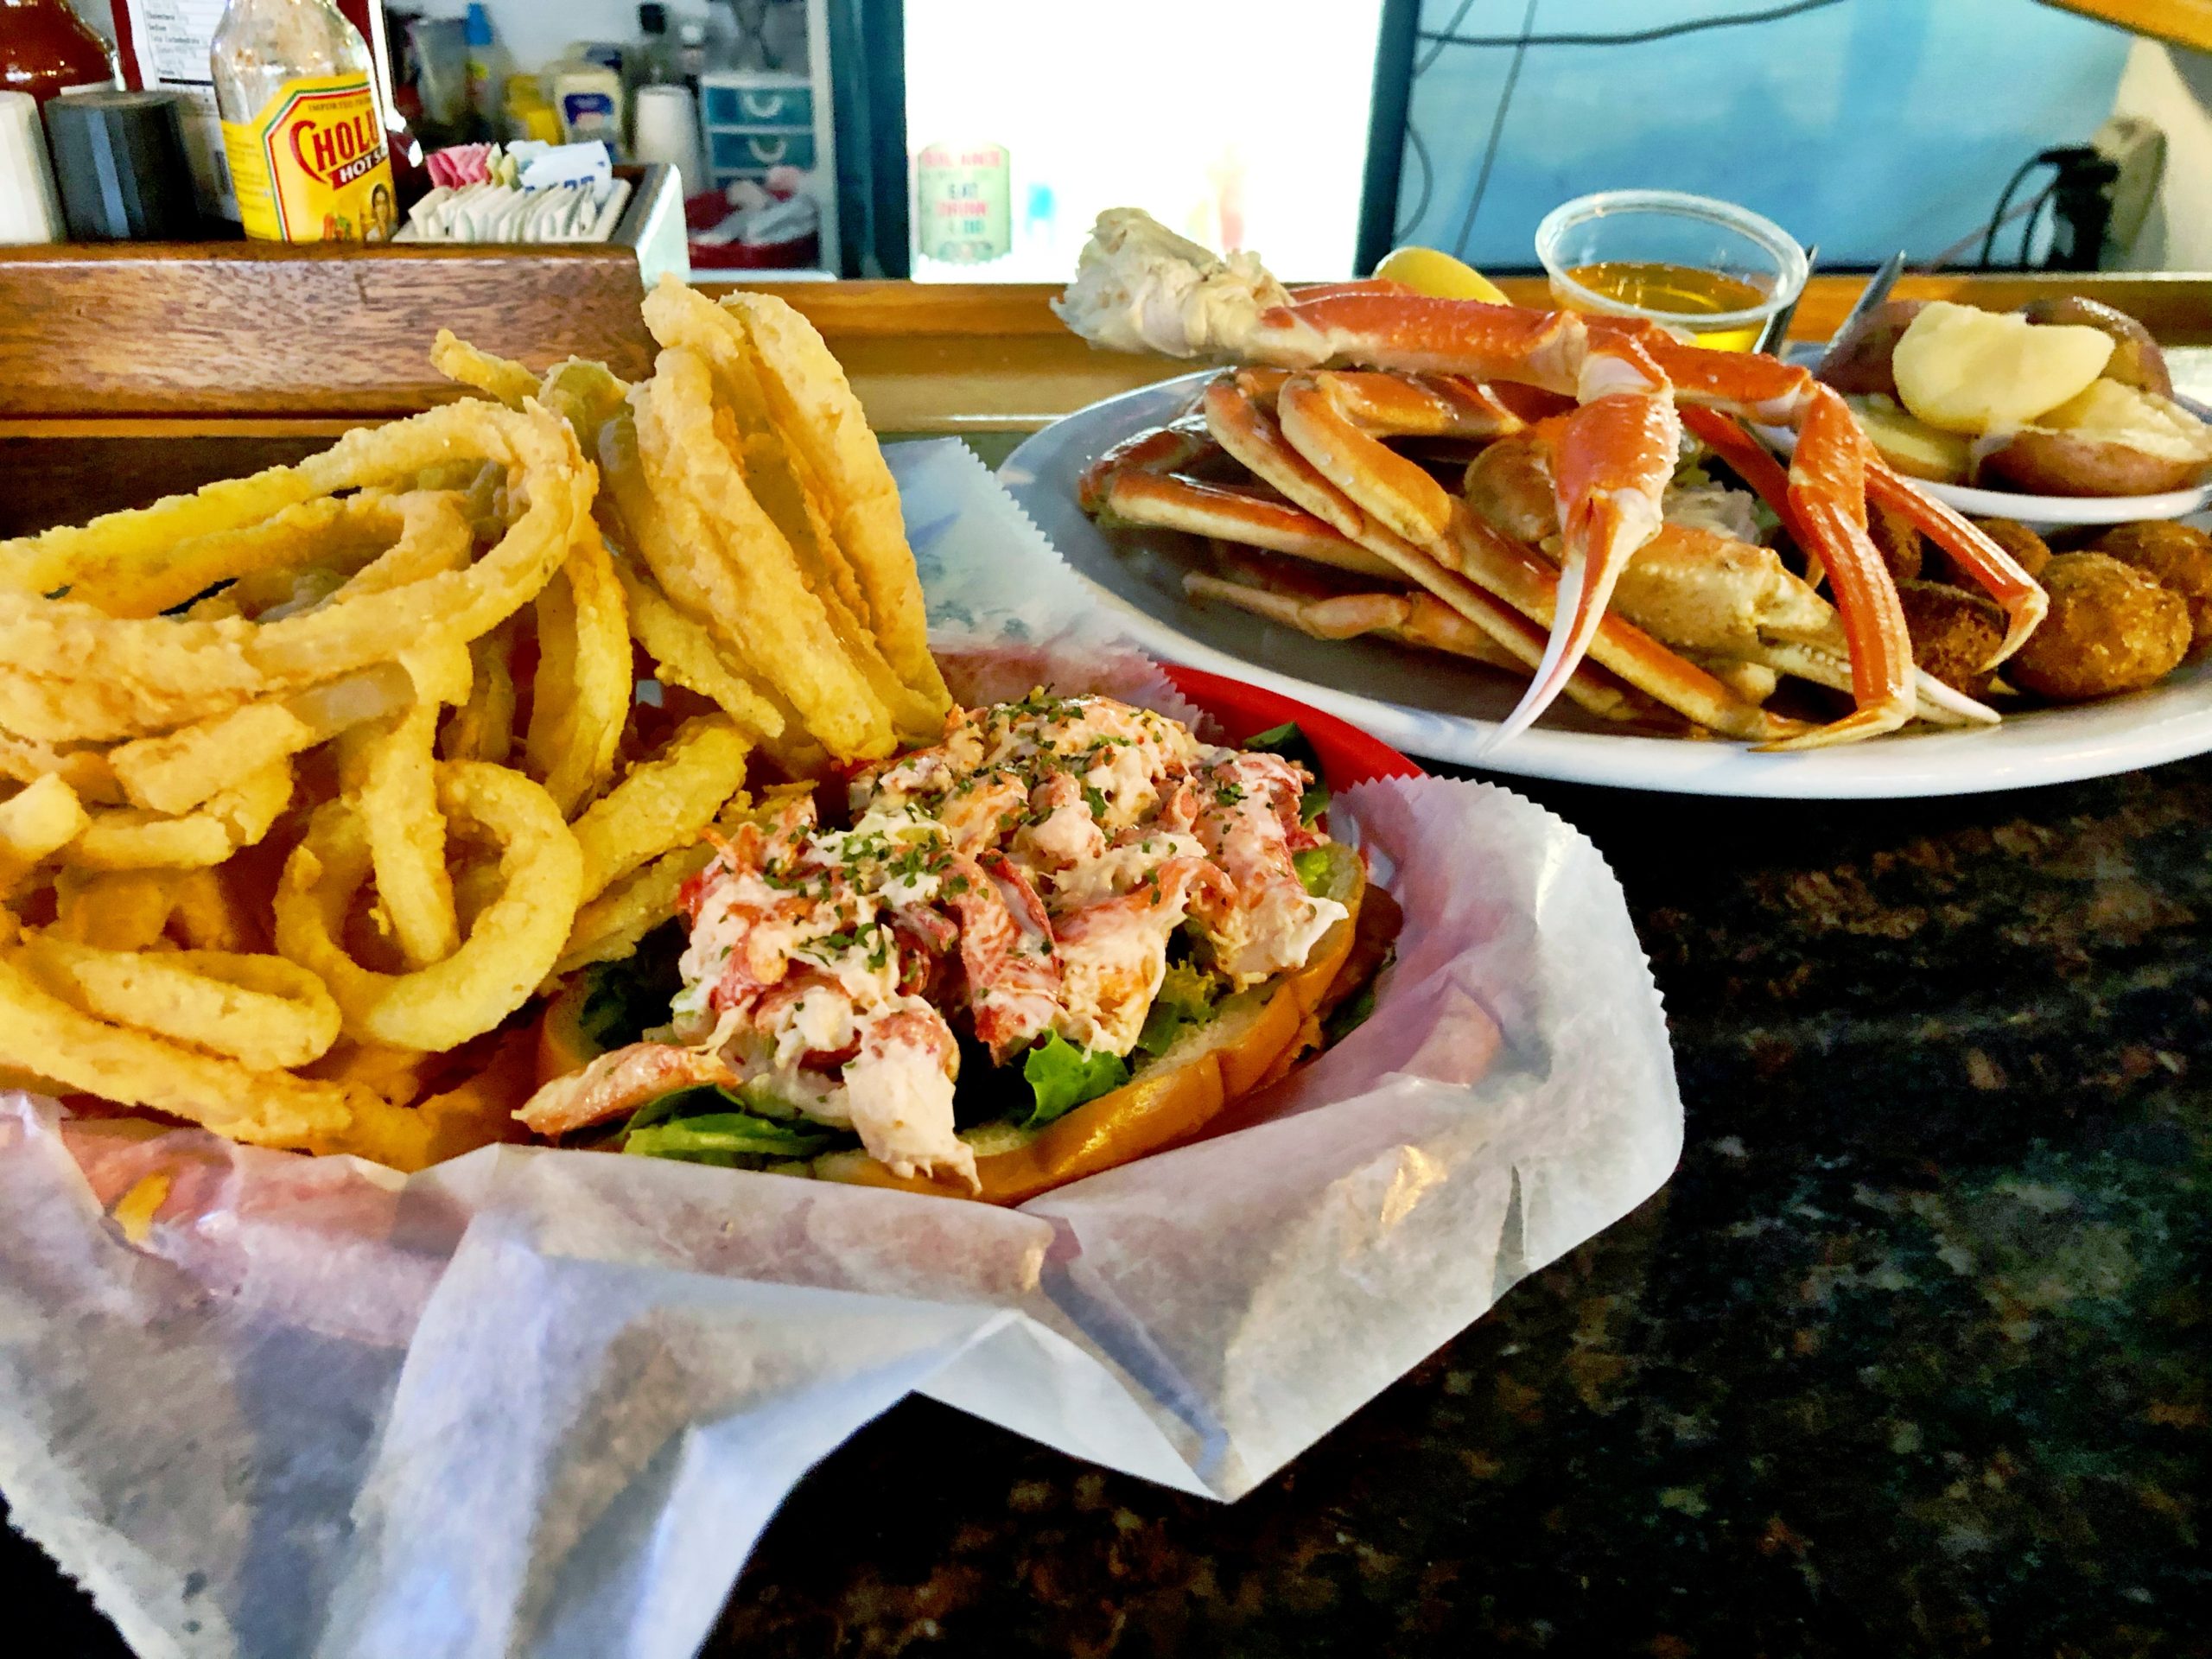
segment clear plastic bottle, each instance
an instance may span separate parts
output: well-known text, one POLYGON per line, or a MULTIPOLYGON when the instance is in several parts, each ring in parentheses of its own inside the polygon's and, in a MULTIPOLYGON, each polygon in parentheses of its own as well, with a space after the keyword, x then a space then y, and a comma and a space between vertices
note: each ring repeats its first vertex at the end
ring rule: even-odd
POLYGON ((466 60, 471 106, 488 137, 498 137, 502 121, 505 91, 514 65, 505 47, 498 41, 486 9, 480 3, 470 3, 465 19, 466 60))
POLYGON ((378 105, 368 49, 358 30, 327 0, 231 0, 212 39, 210 61, 228 162, 248 237, 290 242, 388 239, 397 225, 397 205, 383 118, 378 105))

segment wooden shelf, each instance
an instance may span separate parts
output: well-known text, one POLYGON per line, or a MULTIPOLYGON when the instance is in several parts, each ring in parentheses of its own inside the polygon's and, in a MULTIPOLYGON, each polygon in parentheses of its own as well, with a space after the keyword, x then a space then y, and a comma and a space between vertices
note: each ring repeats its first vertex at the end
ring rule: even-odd
POLYGON ((2042 0, 2044 3, 2166 41, 2202 51, 2212 52, 2212 0, 2042 0))
MULTIPOLYGON (((649 373, 653 347, 639 318, 637 264, 626 251, 604 250, 265 250, 235 243, 217 252, 144 245, 0 250, 0 537, 98 512, 307 454, 348 427, 414 412, 460 394, 429 369, 427 353, 440 326, 539 370, 571 353, 605 360, 627 378, 649 373)), ((1056 286, 847 283, 761 284, 810 316, 844 365, 874 428, 888 435, 1024 433, 1101 398, 1191 371, 1189 361, 1098 351, 1069 334, 1048 308, 1056 286)), ((2212 275, 1957 274, 1904 278, 1899 297, 1955 298, 2003 310, 2041 295, 2087 294, 2135 315, 2169 346, 2212 346, 2212 275)), ((1844 274, 1814 278, 1795 317, 1794 338, 1826 339, 1857 298, 1867 278, 1844 274)), ((1541 277, 1505 276, 1500 283, 1517 304, 1548 303, 1541 277)))

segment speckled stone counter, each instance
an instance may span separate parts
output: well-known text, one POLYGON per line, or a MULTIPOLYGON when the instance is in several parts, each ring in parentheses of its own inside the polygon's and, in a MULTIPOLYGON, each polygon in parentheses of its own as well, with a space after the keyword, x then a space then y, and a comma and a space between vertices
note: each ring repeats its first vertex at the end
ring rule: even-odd
MULTIPOLYGON (((1101 1472, 923 1402, 901 1406, 830 1459, 794 1493, 737 1586, 708 1651, 716 1656, 1464 1654, 2179 1656, 2212 1654, 2212 1558, 2203 1494, 2212 1491, 2212 760, 2064 788, 1951 801, 1872 804, 1719 803, 1516 784, 1588 831, 1618 870, 1670 1010, 1689 1133, 1680 1172, 1643 1210, 1548 1269, 1249 1498, 1224 1508, 1101 1472)), ((8 1537, 0 1569, 16 1618, 58 1607, 83 1635, 54 1653, 116 1651, 113 1637, 22 1540, 8 1537)))

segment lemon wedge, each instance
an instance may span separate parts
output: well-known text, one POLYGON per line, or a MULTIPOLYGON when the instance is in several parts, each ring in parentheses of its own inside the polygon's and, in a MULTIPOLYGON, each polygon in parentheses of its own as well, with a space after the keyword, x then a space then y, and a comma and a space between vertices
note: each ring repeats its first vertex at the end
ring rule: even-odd
POLYGON ((1400 283, 1422 295, 1433 297, 1477 300, 1497 304, 1511 303, 1504 293, 1477 270, 1449 255, 1431 248, 1408 245, 1393 251, 1376 267, 1374 276, 1400 283))

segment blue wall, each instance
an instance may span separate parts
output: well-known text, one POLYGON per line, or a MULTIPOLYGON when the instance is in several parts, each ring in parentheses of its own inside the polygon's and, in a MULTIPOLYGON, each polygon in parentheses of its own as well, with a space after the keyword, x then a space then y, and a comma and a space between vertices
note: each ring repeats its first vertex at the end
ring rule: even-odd
MULTIPOLYGON (((1509 105, 1487 190, 1465 244, 1464 256, 1487 268, 1533 268, 1532 233, 1541 215, 1561 200, 1598 189, 1669 187, 1737 200, 1822 245, 1822 264, 1873 264, 1900 246, 1926 259, 1985 222, 2008 175, 2038 148, 2084 141, 2107 114, 2129 43, 2126 34, 2026 0, 1847 0, 1796 16, 1635 45, 1529 48, 1509 105)), ((1429 203, 1417 219, 1422 168, 1409 145, 1400 192, 1400 241, 1454 248, 1514 51, 1421 41, 1415 64, 1437 55, 1414 82, 1411 118, 1435 168, 1429 203)), ((1718 14, 1769 10, 1774 0, 1539 0, 1533 33, 1617 33, 1718 14)), ((1527 0, 1471 0, 1456 34, 1519 37, 1527 0)), ((1459 9, 1459 0, 1423 0, 1422 29, 1440 32, 1459 9)), ((2018 224, 1999 240, 1999 258, 2011 258, 2018 224)))

